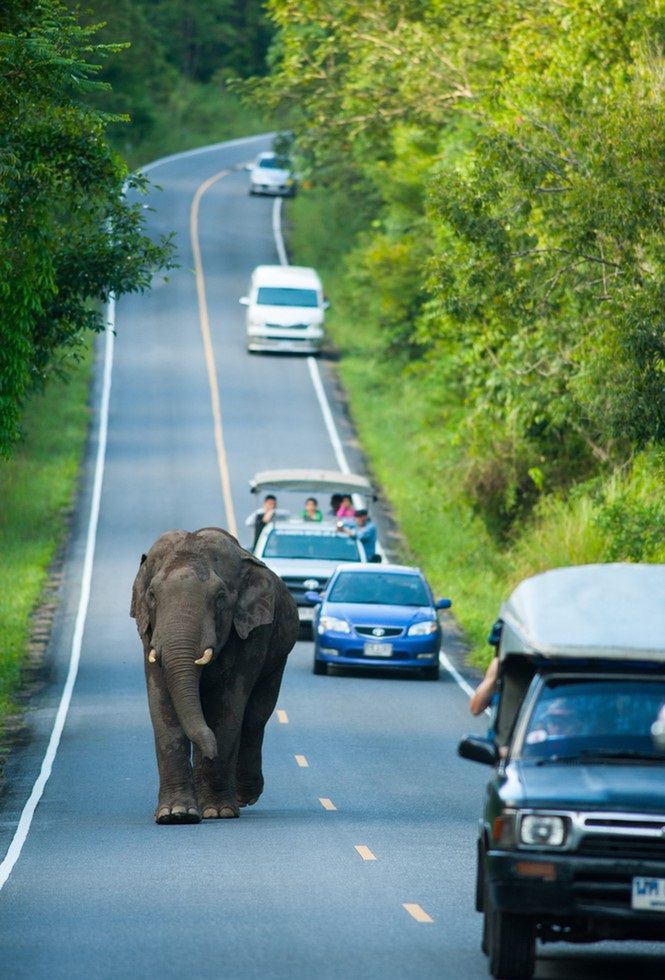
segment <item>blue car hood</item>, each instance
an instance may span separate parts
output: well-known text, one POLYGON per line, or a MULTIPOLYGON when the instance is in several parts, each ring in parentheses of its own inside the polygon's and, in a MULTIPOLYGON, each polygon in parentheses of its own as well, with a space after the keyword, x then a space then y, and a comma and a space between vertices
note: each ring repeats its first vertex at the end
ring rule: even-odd
POLYGON ((406 628, 413 622, 425 619, 431 619, 431 607, 407 606, 326 602, 322 611, 326 615, 343 618, 354 625, 379 625, 406 628))
POLYGON ((530 763, 516 762, 507 767, 511 772, 501 794, 504 799, 508 795, 515 798, 518 806, 586 809, 591 810, 638 811, 665 813, 665 764, 644 764, 634 763, 606 764, 553 763, 540 766, 530 763))

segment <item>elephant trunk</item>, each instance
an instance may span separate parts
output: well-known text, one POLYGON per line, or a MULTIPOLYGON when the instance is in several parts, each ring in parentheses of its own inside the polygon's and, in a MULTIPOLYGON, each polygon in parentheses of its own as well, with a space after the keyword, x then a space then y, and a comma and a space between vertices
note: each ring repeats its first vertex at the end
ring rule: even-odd
POLYGON ((195 665, 196 652, 189 646, 184 650, 180 649, 175 651, 167 644, 164 650, 162 660, 169 692, 178 718, 186 735, 200 750, 203 756, 213 760, 217 755, 217 742, 214 734, 206 723, 201 706, 199 687, 201 667, 195 665))

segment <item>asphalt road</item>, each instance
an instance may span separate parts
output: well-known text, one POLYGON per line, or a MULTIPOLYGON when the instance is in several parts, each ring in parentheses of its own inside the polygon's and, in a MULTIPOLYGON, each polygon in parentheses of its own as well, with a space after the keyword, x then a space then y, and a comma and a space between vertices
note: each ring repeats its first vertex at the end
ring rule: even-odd
MULTIPOLYGON (((311 643, 298 643, 287 668, 277 713, 268 725, 265 748, 266 791, 257 805, 233 821, 209 821, 197 826, 159 827, 153 823, 157 781, 138 636, 128 614, 131 585, 141 554, 163 530, 241 522, 254 505, 246 484, 254 470, 276 466, 338 467, 304 358, 246 355, 242 309, 237 302, 256 263, 278 261, 271 223, 273 201, 248 198, 246 173, 232 169, 201 194, 198 228, 205 288, 233 511, 224 506, 190 235, 193 195, 210 176, 243 163, 267 144, 265 137, 167 160, 152 170, 151 178, 164 189, 151 192, 150 227, 156 231, 176 229, 181 268, 145 296, 122 299, 118 306, 106 460, 90 594, 79 672, 53 769, 15 866, 0 893, 0 977, 5 978, 321 978, 473 978, 486 976, 486 962, 479 949, 480 918, 473 910, 474 842, 486 771, 456 758, 458 736, 483 726, 469 717, 464 694, 448 674, 438 683, 381 676, 313 676, 311 643)), ((49 654, 50 681, 28 716, 32 739, 9 763, 9 789, 0 802, 0 858, 6 852, 43 758, 68 667, 79 600, 97 437, 92 441, 49 654)), ((537 977, 663 977, 657 949, 605 944, 591 949, 551 948, 541 951, 537 977)), ((321 368, 348 458, 354 468, 362 463, 350 426, 337 404, 333 380, 325 364, 321 368)), ((101 366, 93 402, 97 414, 102 386, 101 366)))

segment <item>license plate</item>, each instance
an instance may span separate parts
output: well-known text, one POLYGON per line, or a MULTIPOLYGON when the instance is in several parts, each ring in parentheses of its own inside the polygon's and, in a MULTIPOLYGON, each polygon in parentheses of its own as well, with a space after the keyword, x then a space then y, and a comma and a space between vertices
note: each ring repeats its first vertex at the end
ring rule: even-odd
POLYGON ((364 655, 368 657, 379 658, 386 658, 392 656, 392 644, 386 643, 376 643, 368 642, 364 644, 364 655))
POLYGON ((633 877, 632 884, 632 909, 665 912, 665 878, 633 877))
POLYGON ((299 607, 299 617, 300 621, 312 621, 314 613, 314 609, 311 607, 299 607))

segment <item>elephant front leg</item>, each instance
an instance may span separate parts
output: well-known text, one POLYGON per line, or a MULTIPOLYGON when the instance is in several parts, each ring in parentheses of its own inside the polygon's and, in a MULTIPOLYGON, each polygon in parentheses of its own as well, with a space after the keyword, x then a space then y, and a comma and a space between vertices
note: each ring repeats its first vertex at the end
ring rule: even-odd
POLYGON ((240 735, 243 704, 241 692, 229 690, 220 695, 219 685, 202 691, 201 696, 204 714, 217 739, 218 755, 214 760, 203 758, 198 748, 194 745, 194 777, 199 805, 204 819, 235 818, 239 816, 236 781, 236 772, 240 735))
POLYGON ((153 727, 160 784, 155 820, 159 824, 199 823, 202 818, 197 802, 190 756, 191 746, 178 720, 169 695, 161 666, 157 664, 146 664, 146 677, 149 707, 153 727))

